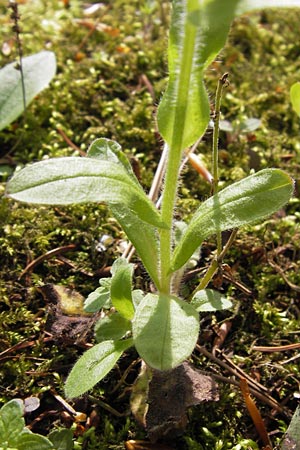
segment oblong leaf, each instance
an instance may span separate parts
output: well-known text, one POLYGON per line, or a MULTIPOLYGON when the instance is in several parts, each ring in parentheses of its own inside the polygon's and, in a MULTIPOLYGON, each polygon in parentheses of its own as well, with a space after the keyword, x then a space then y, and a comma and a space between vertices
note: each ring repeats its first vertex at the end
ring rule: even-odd
POLYGON ((136 184, 123 168, 117 163, 89 158, 71 157, 55 158, 39 162, 26 167, 14 175, 7 185, 7 195, 17 200, 30 203, 63 205, 88 202, 106 202, 113 205, 124 204, 143 220, 157 226, 163 226, 160 215, 140 186, 136 184))
POLYGON ((132 292, 132 279, 134 267, 133 264, 128 263, 125 258, 118 258, 113 265, 112 270, 113 276, 112 276, 110 293, 111 299, 113 305, 116 309, 125 319, 130 320, 134 317, 134 309, 131 292, 132 292))
POLYGON ((159 261, 159 247, 156 228, 142 220, 127 207, 124 204, 115 206, 113 205, 110 206, 111 212, 120 224, 127 236, 134 246, 146 269, 157 288, 159 288, 158 259, 159 261))
POLYGON ((235 16, 238 0, 226 0, 226 7, 220 7, 220 0, 207 1, 193 0, 174 0, 168 50, 169 76, 168 85, 158 109, 158 126, 160 132, 172 150, 174 142, 180 140, 180 147, 183 149, 193 144, 204 132, 209 122, 209 101, 203 82, 203 75, 204 71, 224 46, 231 22, 235 16))
POLYGON ((168 54, 169 76, 168 85, 158 109, 158 127, 161 134, 172 150, 175 140, 181 149, 183 149, 193 144, 204 133, 209 121, 209 104, 207 94, 203 84, 203 74, 205 70, 221 50, 225 43, 231 23, 236 16, 256 9, 272 7, 300 7, 300 0, 226 0, 226 6, 221 4, 220 0, 174 0, 172 3, 173 7, 169 40, 168 54))
POLYGON ((95 325, 95 337, 97 342, 101 342, 109 340, 115 340, 120 339, 125 336, 126 333, 131 330, 131 322, 123 317, 122 315, 116 312, 108 316, 99 319, 95 325))
POLYGON ((92 313, 97 312, 101 309, 103 308, 107 309, 111 306, 110 295, 110 287, 100 286, 88 295, 89 296, 85 299, 84 306, 84 311, 88 313, 92 313))
POLYGON ((177 270, 186 262, 203 240, 217 232, 239 227, 257 221, 266 217, 273 213, 283 206, 290 198, 293 192, 293 180, 284 172, 278 169, 264 169, 224 189, 201 204, 195 214, 186 231, 175 249, 171 263, 171 271, 177 270))
POLYGON ((147 294, 137 308, 135 316, 132 322, 132 328, 134 343, 138 352, 148 365, 159 370, 168 370, 175 367, 190 356, 196 344, 199 331, 199 325, 198 314, 192 306, 174 296, 147 294))
POLYGON ((233 306, 231 301, 219 292, 211 289, 204 289, 199 291, 194 295, 192 299, 191 304, 197 312, 209 312, 229 309, 233 306))
MULTIPOLYGON (((23 100, 22 83, 20 70, 16 69, 16 63, 12 63, 7 65, 0 70, 0 130, 7 126, 17 118, 24 111, 23 100)), ((55 53, 48 51, 42 51, 36 54, 22 58, 22 62, 25 90, 26 105, 28 105, 39 92, 46 88, 56 72, 56 62, 55 53)))
POLYGON ((100 343, 85 352, 74 365, 66 381, 65 388, 65 393, 68 398, 72 398, 80 396, 95 386, 99 381, 105 377, 107 373, 111 370, 124 351, 133 345, 132 339, 121 341, 115 341, 111 340, 100 343))

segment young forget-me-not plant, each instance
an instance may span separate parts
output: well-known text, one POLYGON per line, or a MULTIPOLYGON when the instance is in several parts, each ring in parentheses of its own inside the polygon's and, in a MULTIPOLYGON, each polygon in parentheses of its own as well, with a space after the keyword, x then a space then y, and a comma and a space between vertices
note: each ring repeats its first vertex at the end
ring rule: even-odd
MULTIPOLYGON (((129 347, 134 346, 147 365, 158 370, 173 369, 191 355, 199 334, 199 314, 207 305, 225 307, 226 303, 218 293, 205 288, 217 269, 223 251, 220 236, 222 231, 237 228, 264 218, 281 208, 293 194, 293 182, 289 175, 278 169, 264 169, 222 190, 218 190, 217 144, 213 149, 213 195, 201 204, 188 224, 181 226, 178 237, 174 216, 180 167, 185 152, 205 133, 210 117, 209 102, 203 80, 205 70, 224 46, 232 20, 237 16, 257 8, 272 7, 300 7, 300 0, 173 0, 168 52, 169 79, 167 88, 158 107, 157 120, 159 131, 165 143, 163 155, 164 177, 160 209, 157 209, 141 187, 118 143, 102 138, 92 142, 86 157, 55 158, 36 163, 17 172, 8 183, 7 196, 28 203, 63 205, 86 202, 106 202, 136 250, 155 287, 155 293, 144 293, 132 287, 133 267, 124 257, 119 259, 113 264, 111 280, 100 280, 100 287, 87 298, 85 309, 92 312, 110 304, 117 311, 96 326, 97 343, 78 360, 68 377, 65 390, 68 397, 78 396, 90 389, 110 371, 120 357, 129 347), (190 303, 179 297, 178 288, 185 266, 204 240, 217 234, 218 254, 190 303)), ((218 105, 216 105, 216 125, 218 120, 218 105)))

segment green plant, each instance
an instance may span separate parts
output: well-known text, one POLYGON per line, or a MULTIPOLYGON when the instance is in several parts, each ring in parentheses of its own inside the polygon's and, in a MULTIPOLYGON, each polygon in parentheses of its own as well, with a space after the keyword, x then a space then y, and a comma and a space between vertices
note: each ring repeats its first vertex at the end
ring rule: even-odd
POLYGON ((164 168, 164 182, 160 212, 142 189, 118 143, 104 138, 95 140, 90 147, 86 158, 75 157, 51 159, 33 164, 16 173, 7 185, 7 196, 20 201, 44 204, 68 204, 84 202, 106 202, 137 251, 156 288, 156 293, 143 293, 132 288, 133 265, 123 257, 113 264, 111 280, 101 280, 100 287, 86 301, 86 311, 92 311, 112 305, 117 312, 109 316, 105 324, 98 324, 96 334, 100 342, 85 353, 74 366, 66 382, 66 396, 71 397, 78 396, 90 389, 108 373, 125 350, 133 346, 150 367, 161 370, 172 369, 190 356, 197 341, 199 330, 198 314, 203 308, 203 304, 214 310, 227 304, 215 291, 205 289, 217 270, 227 248, 221 247, 221 232, 257 221, 275 212, 288 201, 293 191, 293 180, 280 169, 264 169, 222 190, 218 190, 218 148, 219 110, 224 77, 219 83, 216 96, 212 173, 212 196, 201 204, 188 225, 176 224, 174 217, 178 181, 183 151, 194 144, 205 131, 209 122, 209 101, 203 82, 203 72, 214 59, 224 45, 231 22, 235 16, 255 8, 269 6, 300 6, 300 1, 255 1, 229 0, 225 8, 220 8, 220 1, 174 0, 169 45, 169 83, 158 109, 157 119, 159 131, 165 142, 165 148, 160 166, 164 168), (190 302, 182 300, 179 296, 180 281, 187 263, 204 239, 217 234, 217 254, 190 302))
POLYGON ((24 405, 22 400, 15 399, 6 403, 0 410, 0 449, 3 450, 56 450, 72 450, 73 446, 73 442, 72 440, 73 434, 71 430, 57 430, 52 432, 48 437, 33 433, 25 426, 25 422, 23 417, 24 411, 24 405))
POLYGON ((47 87, 49 83, 55 75, 56 69, 56 60, 53 52, 46 51, 42 51, 33 55, 22 58, 22 70, 23 76, 15 63, 11 63, 7 65, 0 70, 0 130, 6 127, 14 121, 17 117, 21 115, 25 108, 34 98, 38 94, 47 87), (24 83, 26 97, 24 102, 22 84, 24 83))

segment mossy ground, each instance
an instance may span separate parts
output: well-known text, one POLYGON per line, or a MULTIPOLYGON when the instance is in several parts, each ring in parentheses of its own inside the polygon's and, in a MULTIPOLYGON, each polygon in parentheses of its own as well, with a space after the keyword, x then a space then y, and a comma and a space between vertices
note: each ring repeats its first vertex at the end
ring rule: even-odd
MULTIPOLYGON (((258 376, 271 395, 284 404, 290 415, 296 407, 295 395, 299 390, 299 361, 297 351, 265 353, 251 351, 253 345, 280 345, 299 341, 299 293, 292 285, 300 285, 299 172, 300 132, 299 121, 289 104, 289 87, 298 79, 300 60, 298 28, 300 12, 274 10, 240 18, 233 24, 228 44, 218 59, 206 73, 206 83, 213 99, 217 78, 225 72, 229 72, 230 84, 225 92, 222 104, 223 116, 236 126, 248 118, 260 118, 262 123, 258 130, 236 134, 220 132, 221 181, 223 185, 246 176, 250 170, 274 166, 287 170, 296 180, 295 197, 285 209, 263 223, 240 231, 235 244, 226 260, 232 270, 233 277, 252 291, 249 296, 235 284, 225 279, 221 289, 233 298, 236 312, 202 316, 202 344, 211 350, 214 334, 213 327, 230 317, 232 328, 223 345, 224 352, 245 371, 258 376), (292 284, 286 284, 280 269, 292 284)), ((156 131, 154 111, 166 83, 166 36, 169 2, 119 0, 104 3, 95 15, 84 16, 84 3, 79 1, 23 1, 20 7, 24 55, 46 48, 57 53, 58 71, 55 80, 29 107, 25 116, 0 133, 1 147, 0 163, 11 169, 46 157, 78 155, 98 136, 116 139, 137 166, 143 184, 148 190, 161 150, 161 141, 156 131), (70 147, 63 135, 67 136, 78 149, 70 147)), ((82 350, 79 346, 44 340, 47 308, 38 287, 45 283, 63 284, 86 295, 98 286, 99 270, 108 266, 120 253, 120 243, 125 236, 104 206, 92 205, 61 208, 37 207, 19 204, 2 197, 0 205, 0 306, 0 353, 23 341, 25 346, 0 354, 1 404, 12 398, 40 397, 45 415, 32 429, 46 434, 52 427, 67 426, 58 412, 50 413, 59 407, 53 400, 52 391, 62 395, 64 378, 82 350), (72 251, 45 260, 22 276, 22 272, 32 260, 56 248, 71 244, 77 246, 72 251), (106 252, 99 251, 99 241, 105 233, 113 238, 106 252)), ((176 444, 179 449, 239 449, 258 448, 260 444, 237 387, 221 383, 221 400, 217 403, 208 403, 191 409, 187 434, 176 444)), ((87 398, 75 405, 95 417, 95 428, 85 432, 79 425, 75 431, 77 445, 87 449, 123 449, 126 438, 143 438, 143 432, 128 415, 118 417, 87 398)), ((113 387, 136 356, 132 352, 92 394, 122 414, 128 410, 129 391, 135 372, 131 372, 117 392, 112 394, 113 387)), ((191 168, 186 168, 182 178, 177 214, 188 217, 202 198, 208 195, 209 188, 191 168)), ((0 53, 1 67, 18 56, 8 8, 0 5, 1 43, 11 50, 0 53)), ((278 444, 289 420, 288 416, 275 414, 268 406, 260 402, 259 406, 274 443, 278 444)), ((203 246, 200 264, 207 265, 216 246, 213 240, 203 246)), ((222 373, 221 369, 201 356, 194 361, 197 367, 222 373)), ((199 148, 209 166, 211 135, 209 131, 199 148)), ((4 193, 6 179, 4 175, 0 189, 4 193)), ((35 417, 28 417, 29 424, 35 417)))

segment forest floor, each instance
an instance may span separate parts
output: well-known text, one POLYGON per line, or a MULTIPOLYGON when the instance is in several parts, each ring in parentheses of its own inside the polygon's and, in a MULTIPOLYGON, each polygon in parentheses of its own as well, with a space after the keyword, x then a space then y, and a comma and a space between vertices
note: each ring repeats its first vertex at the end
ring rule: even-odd
MULTIPOLYGON (((86 420, 76 423, 63 404, 64 381, 75 361, 93 341, 93 318, 85 319, 78 310, 76 320, 56 306, 58 301, 71 302, 75 291, 84 298, 99 285, 99 278, 107 276, 114 260, 121 255, 125 237, 105 205, 86 205, 62 207, 38 207, 17 203, 4 197, 6 181, 15 169, 44 158, 83 155, 95 138, 106 137, 118 141, 131 161, 144 187, 148 191, 160 156, 162 143, 156 129, 155 110, 166 84, 166 51, 169 16, 169 1, 114 0, 93 5, 82 1, 24 0, 20 6, 23 53, 28 55, 44 49, 55 51, 58 67, 57 74, 51 85, 32 102, 22 117, 0 133, 0 400, 0 406, 11 399, 39 397, 40 407, 24 417, 33 432, 46 435, 53 429, 72 427, 75 448, 121 450, 127 440, 147 440, 147 433, 134 419, 129 411, 130 392, 140 367, 138 355, 131 349, 113 371, 87 395, 69 403, 73 408, 88 415, 86 420)), ((214 375, 219 387, 219 400, 204 402, 187 410, 188 422, 183 435, 166 444, 170 448, 184 450, 246 450, 264 447, 247 410, 239 385, 240 377, 249 376, 255 400, 274 446, 278 448, 299 400, 299 347, 281 347, 299 343, 300 295, 300 206, 299 183, 300 153, 300 123, 290 104, 289 90, 300 74, 299 10, 268 10, 241 17, 233 23, 227 45, 206 73, 206 84, 213 100, 218 78, 227 71, 230 81, 222 100, 223 130, 220 134, 220 178, 223 187, 246 176, 252 171, 274 166, 286 170, 295 180, 295 195, 287 206, 263 222, 239 231, 235 243, 226 257, 223 275, 214 281, 214 287, 231 298, 234 305, 233 310, 201 315, 201 335, 191 361, 195 367, 214 375), (264 347, 280 347, 275 351, 265 351, 264 347)), ((190 166, 183 173, 177 210, 178 216, 187 220, 200 202, 209 195, 209 187, 190 166)), ((19 58, 9 10, 6 5, 0 5, 1 50, 0 67, 19 58)), ((202 268, 208 267, 217 245, 212 238, 203 244, 194 273, 188 274, 184 288, 193 290, 202 268)), ((209 130, 198 148, 208 166, 211 158, 211 134, 209 130)), ((148 281, 136 257, 137 266, 136 287, 143 288, 148 281)), ((158 445, 137 444, 129 450, 158 449, 158 445)))

